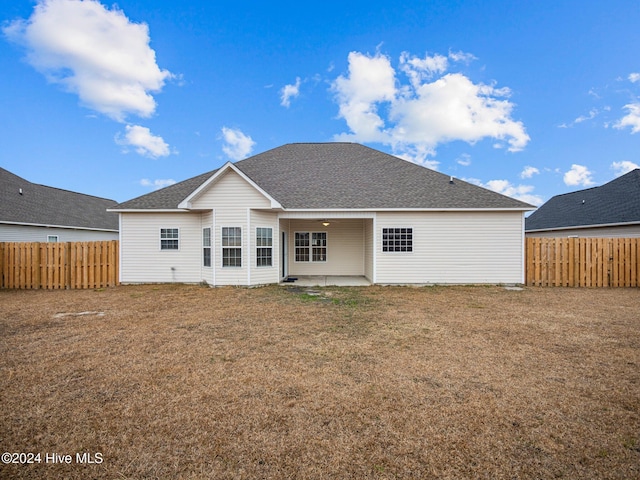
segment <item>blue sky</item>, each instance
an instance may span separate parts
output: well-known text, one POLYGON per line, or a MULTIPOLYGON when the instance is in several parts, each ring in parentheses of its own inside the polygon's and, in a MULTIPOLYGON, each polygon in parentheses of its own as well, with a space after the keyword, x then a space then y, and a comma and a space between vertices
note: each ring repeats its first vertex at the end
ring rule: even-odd
POLYGON ((355 141, 537 205, 554 195, 602 184, 640 165, 640 8, 638 0, 601 1, 468 1, 236 2, 123 0, 113 3, 74 0, 0 1, 0 71, 0 165, 29 181, 122 201, 246 157, 291 142, 355 141))

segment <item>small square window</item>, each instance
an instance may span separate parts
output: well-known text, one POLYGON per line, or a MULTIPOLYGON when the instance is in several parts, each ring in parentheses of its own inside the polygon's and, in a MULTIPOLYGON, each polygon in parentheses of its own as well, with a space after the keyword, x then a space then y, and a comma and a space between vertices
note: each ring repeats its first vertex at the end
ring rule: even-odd
POLYGON ((413 252, 413 235, 412 228, 383 228, 382 233, 382 252, 413 252))

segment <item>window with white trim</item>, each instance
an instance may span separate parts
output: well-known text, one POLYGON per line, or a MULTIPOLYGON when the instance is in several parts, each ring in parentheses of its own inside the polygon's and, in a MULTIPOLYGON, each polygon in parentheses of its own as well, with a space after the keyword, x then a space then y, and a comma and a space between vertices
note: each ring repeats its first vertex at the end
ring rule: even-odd
POLYGON ((203 230, 203 267, 211 267, 211 227, 204 227, 203 230))
POLYGON ((382 252, 413 252, 413 235, 412 228, 403 227, 401 228, 382 228, 382 252))
POLYGON ((242 267, 242 231, 241 227, 222 227, 222 267, 242 267))
POLYGON ((273 232, 272 228, 264 227, 258 227, 256 230, 256 267, 272 266, 273 248, 273 232))
POLYGON ((160 228, 160 246, 161 250, 179 250, 179 228, 160 228))
POLYGON ((54 243, 59 241, 59 239, 58 235, 48 235, 47 238, 47 242, 50 243, 54 243))
POLYGON ((295 232, 295 262, 327 262, 327 232, 295 232))

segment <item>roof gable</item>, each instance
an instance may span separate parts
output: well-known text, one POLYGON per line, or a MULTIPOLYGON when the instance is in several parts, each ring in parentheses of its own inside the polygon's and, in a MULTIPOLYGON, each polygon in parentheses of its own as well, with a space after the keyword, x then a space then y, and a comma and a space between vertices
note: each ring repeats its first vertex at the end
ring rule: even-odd
POLYGON ((32 183, 0 167, 0 223, 55 226, 88 229, 118 231, 119 226, 117 215, 107 212, 108 208, 118 204, 113 200, 107 199, 32 183))
POLYGON ((232 163, 228 162, 218 170, 208 179, 197 188, 177 206, 180 208, 189 209, 199 207, 198 202, 219 183, 231 172, 239 176, 245 184, 261 195, 269 204, 271 208, 281 208, 281 205, 259 186, 249 178, 232 163))
POLYGON ((529 231, 576 227, 633 223, 640 223, 640 169, 636 169, 601 186, 560 195, 554 196, 526 219, 525 229, 529 231))
MULTIPOLYGON (((535 208, 528 204, 457 179, 451 181, 449 176, 362 145, 351 143, 300 143, 285 145, 223 167, 232 168, 262 192, 276 204, 290 210, 365 209, 470 209, 498 209, 529 210, 535 208)), ((199 192, 206 188, 205 182, 215 182, 216 170, 119 205, 114 210, 139 209, 171 209, 186 208, 189 197, 197 197, 199 192)))

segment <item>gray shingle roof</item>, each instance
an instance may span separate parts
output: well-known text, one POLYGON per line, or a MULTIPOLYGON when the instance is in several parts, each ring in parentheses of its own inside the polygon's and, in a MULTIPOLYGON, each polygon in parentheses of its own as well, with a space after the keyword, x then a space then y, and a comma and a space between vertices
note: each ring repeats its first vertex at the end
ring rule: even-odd
POLYGON ((601 186, 560 195, 554 196, 525 220, 525 231, 584 226, 640 222, 640 169, 636 169, 601 186))
MULTIPOLYGON (((457 179, 451 184, 448 176, 362 145, 351 143, 299 143, 285 145, 235 163, 236 167, 282 205, 286 209, 514 209, 530 209, 531 205, 457 179)), ((116 209, 161 209, 174 208, 194 190, 216 172, 213 171, 118 205, 116 209)))
POLYGON ((0 222, 33 224, 38 225, 50 225, 118 231, 119 226, 117 214, 105 211, 118 203, 113 200, 78 193, 32 183, 0 167, 0 222))
POLYGON ((112 207, 113 209, 126 210, 131 209, 135 210, 139 209, 162 210, 168 210, 177 209, 180 202, 184 200, 188 196, 208 179, 215 174, 217 170, 211 171, 144 195, 122 203, 112 207))

